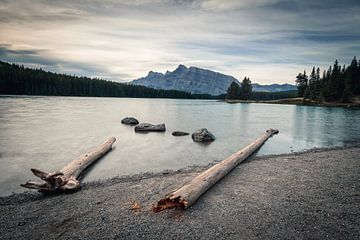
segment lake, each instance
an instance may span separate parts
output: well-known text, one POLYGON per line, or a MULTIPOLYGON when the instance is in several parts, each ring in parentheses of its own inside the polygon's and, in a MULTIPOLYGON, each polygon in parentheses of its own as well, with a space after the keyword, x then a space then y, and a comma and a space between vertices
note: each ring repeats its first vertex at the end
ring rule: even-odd
POLYGON ((157 172, 167 169, 178 169, 193 165, 202 165, 221 160, 253 141, 268 128, 276 128, 281 132, 269 139, 256 155, 262 155, 288 153, 316 147, 326 147, 339 146, 360 141, 360 111, 355 109, 269 104, 229 104, 213 100, 140 99, 120 98, 54 97, 30 97, 0 96, 0 196, 25 191, 18 185, 35 178, 29 168, 36 168, 46 171, 59 170, 69 161, 90 150, 112 136, 116 137, 115 147, 85 176, 84 181, 89 181, 144 172, 157 172), (165 123, 168 130, 164 133, 153 133, 143 134, 135 133, 133 127, 121 124, 121 119, 127 116, 134 116, 142 122, 165 123), (170 132, 177 130, 191 132, 204 126, 217 137, 216 141, 206 145, 192 141, 191 136, 173 137, 170 132))

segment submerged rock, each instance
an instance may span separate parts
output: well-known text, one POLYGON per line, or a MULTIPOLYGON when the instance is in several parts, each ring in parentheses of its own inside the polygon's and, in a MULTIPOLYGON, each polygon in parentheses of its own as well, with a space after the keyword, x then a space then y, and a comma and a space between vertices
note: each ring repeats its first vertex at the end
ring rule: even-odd
POLYGON ((136 118, 132 117, 124 117, 126 118, 122 119, 121 123, 123 124, 130 125, 135 125, 139 124, 139 122, 136 118))
POLYGON ((135 131, 138 132, 148 132, 153 131, 158 132, 162 132, 166 131, 165 124, 166 123, 155 125, 148 123, 141 123, 135 127, 135 131))
POLYGON ((214 135, 207 130, 206 128, 202 128, 195 131, 192 135, 192 139, 196 142, 210 142, 215 140, 216 139, 214 135))
POLYGON ((189 135, 189 133, 180 131, 176 131, 172 132, 172 135, 175 136, 184 136, 189 135))

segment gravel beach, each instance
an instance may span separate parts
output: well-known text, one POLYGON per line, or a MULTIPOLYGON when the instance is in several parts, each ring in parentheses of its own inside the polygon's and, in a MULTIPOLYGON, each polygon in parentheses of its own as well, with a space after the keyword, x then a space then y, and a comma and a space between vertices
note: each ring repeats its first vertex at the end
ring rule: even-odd
POLYGON ((152 204, 193 177, 206 167, 199 167, 153 174, 144 174, 127 177, 120 177, 98 182, 85 184, 80 191, 69 194, 44 195, 34 192, 29 192, 0 198, 0 239, 360 239, 360 147, 351 147, 326 150, 315 150, 287 155, 253 157, 241 164, 205 194, 188 210, 171 209, 158 213, 151 212, 152 204))

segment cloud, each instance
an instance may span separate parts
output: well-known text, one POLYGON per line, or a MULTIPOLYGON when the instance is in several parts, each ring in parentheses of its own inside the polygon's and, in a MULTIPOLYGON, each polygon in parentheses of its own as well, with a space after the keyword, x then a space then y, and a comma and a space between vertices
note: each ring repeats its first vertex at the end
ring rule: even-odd
POLYGON ((1 59, 9 62, 13 62, 30 63, 35 65, 44 66, 52 66, 56 65, 56 61, 53 59, 42 56, 43 50, 36 49, 38 50, 31 49, 33 50, 27 49, 12 49, 11 44, 0 44, 0 57, 1 59))
POLYGON ((40 66, 45 69, 75 74, 101 77, 117 81, 131 80, 146 75, 149 70, 164 72, 173 69, 180 63, 208 68, 241 78, 245 75, 250 76, 253 81, 262 83, 281 82, 293 82, 294 76, 305 68, 311 68, 314 64, 325 68, 337 58, 346 63, 355 55, 359 55, 360 35, 360 2, 347 0, 342 2, 331 0, 314 1, 306 0, 301 1, 265 0, 222 1, 218 0, 131 0, 116 1, 84 0, 73 1, 67 0, 44 0, 34 1, 16 0, 8 1, 0 0, 0 57, 5 60, 32 66, 40 66), (276 74, 276 79, 269 77, 276 74))
POLYGON ((357 0, 341 0, 343 1, 335 0, 324 0, 320 1, 304 0, 294 0, 290 1, 286 0, 278 0, 280 1, 275 1, 271 4, 268 6, 276 9, 286 11, 298 12, 301 11, 313 11, 311 12, 322 11, 331 9, 335 9, 337 10, 347 8, 351 8, 358 7, 360 6, 360 2, 357 0))
POLYGON ((79 76, 100 77, 106 79, 122 79, 130 77, 126 74, 116 73, 112 73, 107 69, 102 68, 94 64, 67 61, 46 56, 49 52, 47 50, 39 49, 13 49, 10 44, 0 44, 0 60, 8 62, 13 62, 27 66, 38 68, 42 68, 51 71, 70 74, 74 74, 79 76))
POLYGON ((199 7, 205 10, 220 11, 226 11, 243 10, 247 10, 252 8, 264 6, 278 2, 278 0, 244 0, 240 1, 236 0, 229 0, 225 1, 221 0, 203 0, 199 1, 194 1, 193 6, 199 7))

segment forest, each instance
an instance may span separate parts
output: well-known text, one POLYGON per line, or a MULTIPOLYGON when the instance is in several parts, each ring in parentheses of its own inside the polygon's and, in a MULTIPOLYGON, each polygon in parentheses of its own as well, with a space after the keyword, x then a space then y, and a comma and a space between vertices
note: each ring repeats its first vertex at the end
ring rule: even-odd
POLYGON ((208 99, 241 98, 255 100, 269 100, 285 98, 296 97, 297 91, 275 92, 253 92, 252 90, 250 78, 245 78, 242 84, 242 89, 238 84, 234 83, 228 88, 234 93, 223 94, 216 96, 205 94, 192 94, 188 92, 173 90, 165 90, 155 89, 137 85, 133 85, 126 83, 121 83, 94 78, 84 77, 80 77, 71 75, 55 73, 39 69, 26 68, 22 65, 12 64, 0 61, 0 94, 17 95, 34 95, 57 96, 79 96, 102 97, 123 97, 146 98, 169 98, 192 99, 208 99))
POLYGON ((317 68, 313 67, 310 76, 306 75, 306 71, 297 75, 295 80, 298 90, 298 95, 301 97, 319 102, 352 102, 352 100, 355 96, 360 95, 360 62, 354 57, 349 66, 340 66, 336 59, 335 63, 326 70, 323 71, 322 76, 319 75, 321 71, 319 67, 317 68))
POLYGON ((0 94, 19 95, 36 95, 59 96, 80 96, 103 97, 123 97, 146 98, 175 98, 198 99, 214 99, 219 97, 203 94, 192 94, 187 92, 172 90, 162 90, 150 88, 142 86, 138 86, 125 83, 121 83, 93 78, 72 76, 72 75, 54 73, 40 69, 31 69, 15 64, 11 64, 0 61, 0 94))

